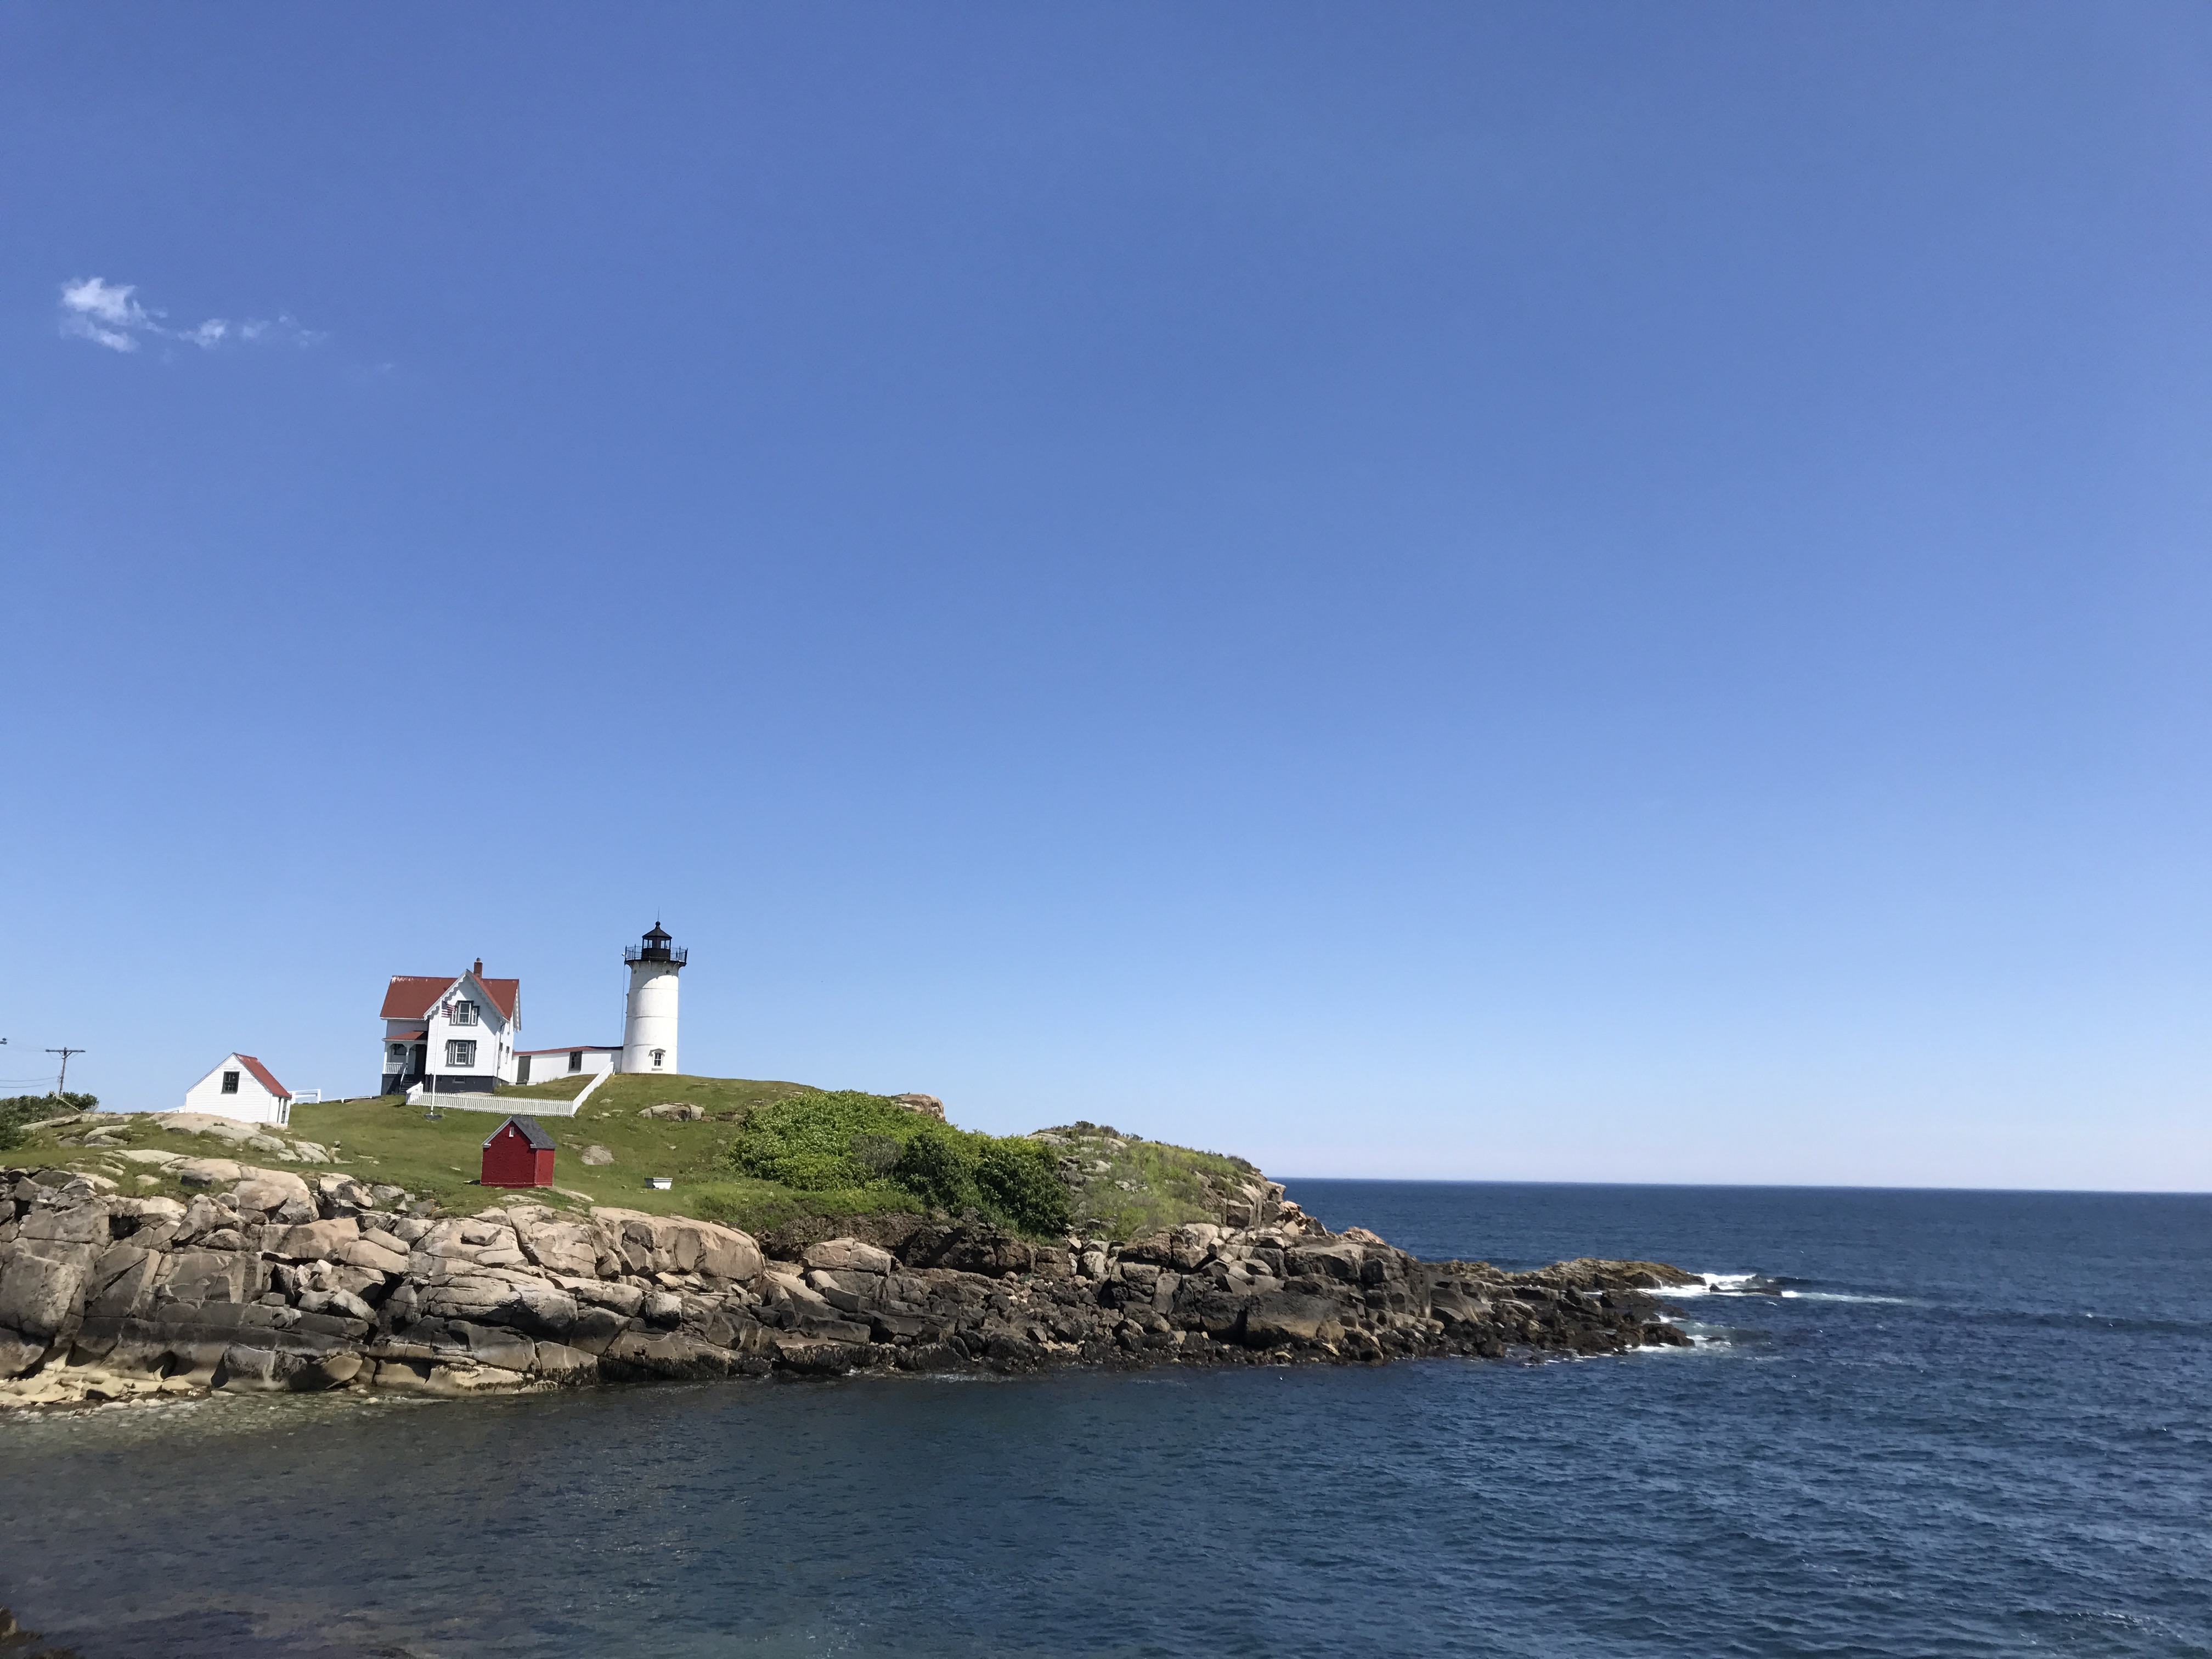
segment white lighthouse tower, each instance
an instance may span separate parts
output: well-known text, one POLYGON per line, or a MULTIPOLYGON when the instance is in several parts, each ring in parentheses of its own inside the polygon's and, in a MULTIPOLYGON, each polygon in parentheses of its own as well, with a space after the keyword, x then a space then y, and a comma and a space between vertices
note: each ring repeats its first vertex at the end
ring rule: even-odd
POLYGON ((657 922, 637 946, 626 947, 623 957, 630 971, 620 1071, 626 1073, 678 1072, 678 974, 689 953, 683 948, 672 948, 672 937, 657 922))

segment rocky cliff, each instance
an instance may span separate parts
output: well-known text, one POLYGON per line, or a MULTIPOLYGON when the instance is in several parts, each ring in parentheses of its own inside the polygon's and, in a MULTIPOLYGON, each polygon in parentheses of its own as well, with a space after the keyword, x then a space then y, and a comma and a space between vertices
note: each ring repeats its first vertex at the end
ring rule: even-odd
POLYGON ((1011 1371, 1055 1365, 1366 1361, 1430 1355, 1597 1354, 1682 1341, 1650 1293, 1692 1279, 1663 1264, 1583 1260, 1517 1274, 1476 1263, 1420 1261, 1361 1229, 1332 1235, 1261 1178, 1227 1207, 1234 1224, 1188 1224, 1121 1244, 1080 1237, 1041 1245, 971 1224, 875 1217, 866 1237, 750 1236, 714 1223, 603 1207, 568 1214, 520 1199, 467 1216, 445 1214, 396 1188, 208 1161, 204 1188, 187 1199, 123 1196, 100 1177, 61 1170, 0 1170, 0 1405, 58 1404, 220 1390, 309 1390, 349 1387, 448 1395, 589 1382, 977 1367, 1011 1371))

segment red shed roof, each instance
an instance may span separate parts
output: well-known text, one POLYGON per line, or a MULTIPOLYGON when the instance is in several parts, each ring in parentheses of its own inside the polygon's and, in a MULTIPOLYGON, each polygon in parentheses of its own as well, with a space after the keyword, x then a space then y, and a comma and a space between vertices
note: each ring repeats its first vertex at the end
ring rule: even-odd
POLYGON ((290 1098, 289 1093, 258 1058, 240 1054, 235 1056, 268 1091, 282 1098, 290 1098))
MULTIPOLYGON (((438 976, 395 975, 391 979, 380 1017, 386 1018, 415 1019, 426 1018, 441 996, 460 979, 470 975, 438 976)), ((514 1018, 520 980, 484 978, 477 981, 501 1014, 510 1019, 514 1018)))
POLYGON ((532 1116, 517 1115, 509 1117, 487 1138, 483 1145, 486 1149, 510 1127, 515 1130, 532 1150, 556 1150, 556 1143, 532 1116))

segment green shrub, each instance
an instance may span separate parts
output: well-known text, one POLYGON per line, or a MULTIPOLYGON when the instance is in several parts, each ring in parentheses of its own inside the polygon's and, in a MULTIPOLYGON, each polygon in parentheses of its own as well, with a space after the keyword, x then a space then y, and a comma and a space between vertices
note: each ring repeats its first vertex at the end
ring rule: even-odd
POLYGON ((899 1141, 892 1136, 873 1133, 862 1133, 853 1136, 848 1143, 848 1153, 853 1161, 879 1176, 888 1173, 899 1161, 903 1150, 899 1141))
POLYGON ((975 1177, 975 1159, 963 1143, 966 1137, 956 1131, 931 1123, 909 1139, 901 1158, 890 1171, 891 1178, 927 1206, 957 1216, 980 1211, 982 1200, 975 1177))
POLYGON ((755 1108, 742 1122, 728 1155, 732 1167, 741 1172, 808 1192, 866 1186, 896 1164, 906 1144, 927 1121, 881 1097, 850 1091, 808 1093, 755 1108))
POLYGON ((984 1198, 984 1207, 1020 1231, 1036 1235, 1065 1233, 1073 1223, 1072 1195, 1055 1173, 1054 1161, 1045 1146, 1022 1139, 994 1139, 977 1137, 985 1142, 978 1150, 975 1180, 984 1198))
POLYGON ((1073 1215, 1070 1195, 1058 1178, 1048 1148, 1020 1138, 1000 1139, 951 1128, 881 1097, 853 1091, 802 1094, 754 1109, 743 1121, 726 1157, 733 1171, 809 1194, 836 1194, 854 1210, 902 1200, 915 1207, 976 1218, 1034 1236, 1065 1231, 1073 1215))
POLYGON ((74 1093, 21 1096, 0 1099, 0 1151, 12 1150, 27 1139, 24 1125, 78 1112, 96 1110, 98 1097, 88 1093, 74 1093))

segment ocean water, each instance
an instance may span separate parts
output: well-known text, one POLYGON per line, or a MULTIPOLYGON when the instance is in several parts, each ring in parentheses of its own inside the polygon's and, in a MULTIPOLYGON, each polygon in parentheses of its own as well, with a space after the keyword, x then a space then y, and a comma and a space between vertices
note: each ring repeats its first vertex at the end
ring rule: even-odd
POLYGON ((457 1402, 233 1399, 0 1421, 0 1604, 82 1655, 799 1656, 1954 1656, 2212 1654, 2212 1197, 1295 1182, 1291 1194, 1334 1226, 1364 1224, 1419 1254, 1528 1265, 1576 1254, 1658 1257, 1753 1290, 1681 1300, 1697 1348, 1535 1365, 1474 1362, 961 1381, 902 1378, 683 1386, 457 1402))

